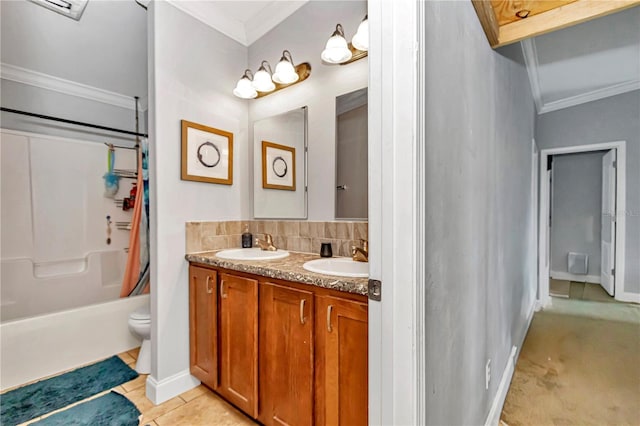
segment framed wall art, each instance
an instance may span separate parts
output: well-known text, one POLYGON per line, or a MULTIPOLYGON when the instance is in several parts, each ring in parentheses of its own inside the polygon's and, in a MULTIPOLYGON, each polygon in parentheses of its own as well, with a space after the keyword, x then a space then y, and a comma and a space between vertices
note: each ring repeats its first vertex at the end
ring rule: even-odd
POLYGON ((266 141, 262 141, 262 166, 263 188, 296 191, 295 148, 266 141))
POLYGON ((233 181, 233 133, 183 120, 181 120, 182 132, 181 179, 185 180, 232 185, 233 181))

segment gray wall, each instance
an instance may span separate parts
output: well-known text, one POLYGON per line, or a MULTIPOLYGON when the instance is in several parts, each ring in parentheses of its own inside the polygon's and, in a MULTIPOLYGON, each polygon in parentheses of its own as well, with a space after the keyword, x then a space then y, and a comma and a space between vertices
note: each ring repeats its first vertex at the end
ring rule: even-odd
POLYGON ((532 202, 532 143, 534 120, 534 106, 526 71, 522 63, 520 47, 515 45, 498 52, 490 49, 471 2, 425 2, 427 61, 425 65, 426 85, 426 215, 427 409, 428 425, 484 425, 513 345, 521 347, 534 302, 536 287, 534 221, 532 202), (485 364, 491 358, 492 377, 489 389, 485 391, 485 364))
POLYGON ((586 253, 589 257, 588 275, 600 276, 602 182, 602 159, 605 151, 583 153, 553 156, 553 180, 552 223, 550 247, 551 251, 551 273, 558 272, 568 273, 567 260, 568 252, 586 253))
MULTIPOLYGON (((79 22, 68 18, 28 1, 0 1, 1 52, 0 61, 5 64, 16 66, 48 75, 124 95, 145 97, 147 93, 147 12, 133 1, 90 1, 79 22)), ((133 110, 49 90, 13 81, 2 79, 2 106, 129 130, 136 128, 133 110)), ((115 135, 97 131, 79 130, 80 128, 2 112, 2 127, 69 137, 97 140, 112 140, 115 135)), ((144 115, 141 114, 142 129, 146 129, 144 115)))
POLYGON ((561 110, 539 115, 536 122, 536 140, 540 149, 581 145, 615 141, 626 141, 627 156, 626 171, 626 233, 625 292, 640 293, 640 91, 634 91, 561 110))

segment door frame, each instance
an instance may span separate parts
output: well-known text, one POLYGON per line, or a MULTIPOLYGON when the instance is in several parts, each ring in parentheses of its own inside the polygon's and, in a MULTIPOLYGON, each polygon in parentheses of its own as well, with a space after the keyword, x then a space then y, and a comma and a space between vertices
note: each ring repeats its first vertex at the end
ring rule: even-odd
POLYGON ((398 425, 425 424, 426 394, 425 278, 424 265, 425 232, 424 149, 425 102, 424 83, 425 46, 424 3, 413 0, 368 0, 368 15, 370 30, 369 69, 369 108, 368 115, 369 149, 368 153, 370 278, 382 281, 381 301, 369 300, 368 311, 369 425, 398 425))
POLYGON ((548 157, 552 155, 578 153, 616 149, 617 153, 616 182, 616 218, 615 267, 616 273, 615 277, 614 298, 620 301, 637 301, 638 297, 632 293, 625 293, 624 288, 625 271, 626 199, 626 140, 555 148, 541 149, 539 166, 540 202, 538 236, 538 307, 546 307, 552 304, 549 292, 549 275, 545 268, 545 261, 549 259, 550 235, 546 233, 549 223, 549 215, 550 209, 549 196, 551 188, 547 176, 547 165, 548 157))

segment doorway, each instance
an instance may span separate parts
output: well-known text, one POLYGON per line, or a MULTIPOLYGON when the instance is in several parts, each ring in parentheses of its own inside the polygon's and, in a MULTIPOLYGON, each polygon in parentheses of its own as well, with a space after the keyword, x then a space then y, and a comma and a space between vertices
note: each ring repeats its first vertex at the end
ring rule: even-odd
MULTIPOLYGON (((541 150, 540 178, 539 277, 539 305, 544 306, 550 305, 550 290, 551 278, 565 281, 564 287, 557 290, 565 293, 567 298, 571 292, 571 281, 586 283, 580 288, 575 285, 574 294, 595 291, 596 287, 587 287, 587 283, 597 284, 609 295, 620 301, 626 301, 627 297, 624 292, 624 274, 615 271, 624 271, 624 264, 625 210, 625 175, 626 147, 624 141, 541 150), (588 249, 571 251, 573 234, 577 234, 575 228, 558 222, 554 228, 554 212, 557 219, 561 219, 560 211, 575 207, 570 198, 589 202, 580 194, 569 194, 566 187, 554 185, 553 158, 557 158, 559 163, 570 159, 569 154, 580 154, 584 159, 596 160, 602 166, 602 174, 597 174, 598 180, 602 182, 601 190, 597 191, 600 201, 588 208, 592 209, 598 204, 601 212, 592 214, 585 224, 599 231, 589 236, 590 243, 583 241, 582 246, 588 249), (561 190, 562 194, 553 194, 554 189, 561 190), (595 242, 594 234, 598 237, 595 242)), ((571 213, 563 214, 572 220, 571 213)))

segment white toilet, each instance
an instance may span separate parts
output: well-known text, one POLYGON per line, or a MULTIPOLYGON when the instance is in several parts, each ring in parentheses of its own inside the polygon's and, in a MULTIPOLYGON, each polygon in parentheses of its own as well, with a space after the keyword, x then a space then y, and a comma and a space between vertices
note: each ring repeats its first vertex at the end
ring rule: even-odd
POLYGON ((142 342, 135 369, 140 374, 149 374, 151 363, 150 344, 151 322, 150 310, 148 304, 137 309, 129 315, 128 323, 129 329, 132 333, 141 338, 142 342))

